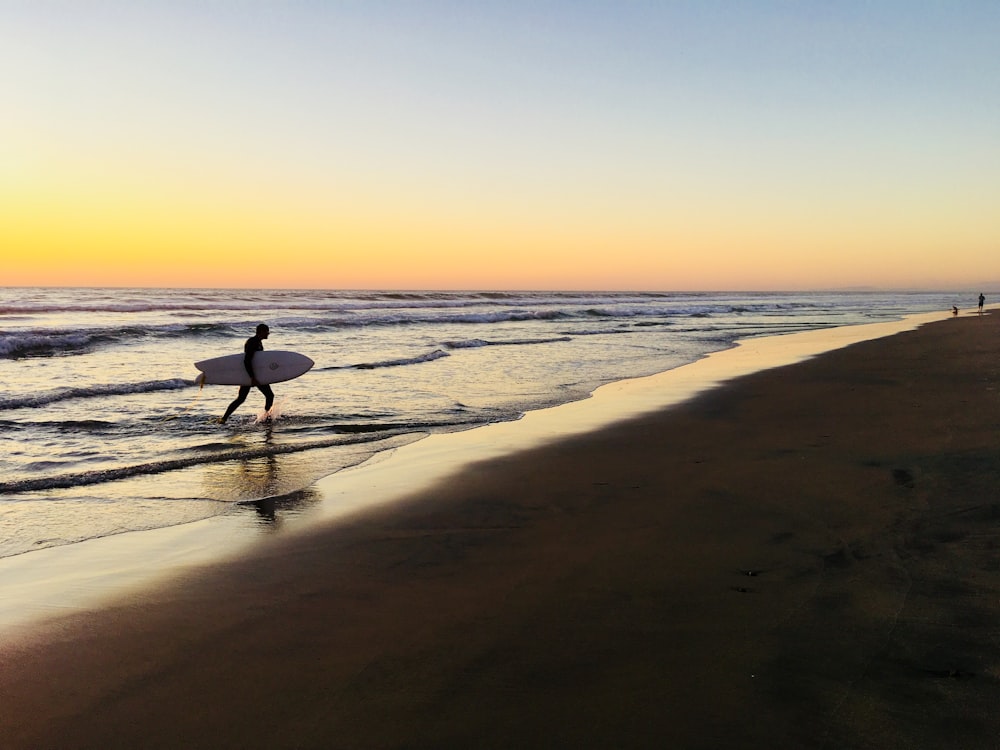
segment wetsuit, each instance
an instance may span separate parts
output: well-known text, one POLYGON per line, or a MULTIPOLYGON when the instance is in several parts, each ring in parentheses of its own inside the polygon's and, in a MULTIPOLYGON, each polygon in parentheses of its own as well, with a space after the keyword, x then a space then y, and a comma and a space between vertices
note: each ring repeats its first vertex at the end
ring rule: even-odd
MULTIPOLYGON (((263 345, 260 337, 256 335, 249 338, 244 345, 244 366, 252 381, 255 381, 252 365, 254 355, 259 351, 263 351, 263 345)), ((246 399, 251 389, 252 385, 240 386, 238 395, 227 409, 222 419, 224 423, 229 417, 246 399)), ((256 384, 257 389, 266 396, 265 411, 269 411, 273 405, 274 395, 269 385, 265 384, 256 384)))

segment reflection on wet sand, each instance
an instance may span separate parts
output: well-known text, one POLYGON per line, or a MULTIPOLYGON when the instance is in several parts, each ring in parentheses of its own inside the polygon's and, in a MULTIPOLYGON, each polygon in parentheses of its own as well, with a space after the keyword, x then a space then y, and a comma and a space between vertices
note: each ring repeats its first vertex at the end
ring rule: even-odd
POLYGON ((321 496, 314 488, 310 487, 287 494, 267 497, 253 501, 243 502, 242 505, 253 507, 257 513, 260 521, 264 524, 278 528, 286 516, 301 514, 320 500, 321 496))
MULTIPOLYGON (((318 478, 315 462, 295 453, 283 453, 277 451, 212 465, 204 473, 204 489, 206 496, 255 508, 261 521, 271 525, 280 522, 279 514, 299 513, 318 499, 318 494, 308 486, 318 478)), ((268 424, 261 433, 257 433, 251 438, 242 435, 234 437, 233 442, 247 448, 281 447, 275 445, 273 425, 268 424)))

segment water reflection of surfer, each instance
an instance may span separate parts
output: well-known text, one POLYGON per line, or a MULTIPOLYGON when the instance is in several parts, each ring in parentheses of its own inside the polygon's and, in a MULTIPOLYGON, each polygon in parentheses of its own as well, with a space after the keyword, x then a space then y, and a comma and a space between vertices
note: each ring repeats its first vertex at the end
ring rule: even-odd
POLYGON ((257 325, 255 335, 246 340, 244 347, 244 366, 251 379, 251 385, 240 386, 238 395, 228 407, 220 422, 225 423, 231 415, 246 399, 250 391, 251 387, 255 387, 265 395, 265 411, 269 412, 273 404, 274 395, 269 385, 258 383, 253 372, 252 363, 254 355, 259 351, 263 351, 262 340, 269 337, 269 327, 264 323, 257 325))

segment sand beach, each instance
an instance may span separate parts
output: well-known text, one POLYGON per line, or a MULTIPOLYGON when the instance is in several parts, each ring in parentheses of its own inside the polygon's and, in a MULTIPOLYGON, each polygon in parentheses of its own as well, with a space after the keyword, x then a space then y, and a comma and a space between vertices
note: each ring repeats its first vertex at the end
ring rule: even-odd
MULTIPOLYGON (((7 629, 0 644, 0 734, 4 748, 466 748, 470 747, 763 748, 996 748, 1000 722, 1000 505, 994 495, 1000 479, 1000 315, 960 316, 739 377, 672 405, 643 409, 607 425, 607 418, 537 440, 502 436, 531 435, 531 419, 471 431, 487 447, 479 458, 454 467, 435 459, 431 439, 399 451, 424 451, 434 469, 407 480, 389 458, 382 467, 337 475, 317 484, 332 509, 325 521, 260 540, 225 559, 177 568, 167 581, 134 589, 101 604, 7 629), (369 499, 384 491, 394 500, 344 508, 347 487, 369 499)), ((567 406, 582 416, 615 401, 596 399, 567 406)))

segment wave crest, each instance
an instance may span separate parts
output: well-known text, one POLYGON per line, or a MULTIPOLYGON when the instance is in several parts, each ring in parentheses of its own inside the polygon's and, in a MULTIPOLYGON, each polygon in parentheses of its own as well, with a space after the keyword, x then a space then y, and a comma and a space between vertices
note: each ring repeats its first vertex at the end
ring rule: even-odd
POLYGON ((356 364, 352 366, 355 369, 375 369, 404 366, 424 363, 450 356, 445 350, 437 349, 426 354, 410 358, 403 358, 370 363, 366 363, 356 364))
POLYGON ((174 379, 121 384, 108 384, 74 388, 63 388, 32 396, 0 399, 0 409, 8 410, 37 407, 67 400, 173 390, 194 386, 194 380, 174 379))
POLYGON ((450 349, 458 349, 479 348, 489 346, 516 346, 554 343, 571 341, 572 337, 568 335, 555 337, 532 339, 494 340, 474 339, 444 342, 445 346, 450 349))

